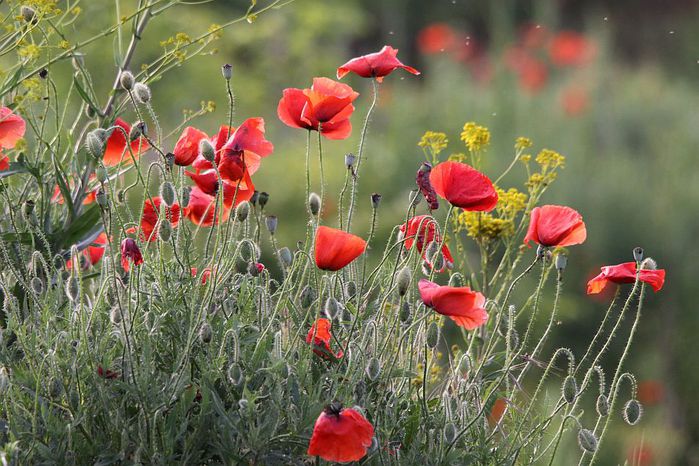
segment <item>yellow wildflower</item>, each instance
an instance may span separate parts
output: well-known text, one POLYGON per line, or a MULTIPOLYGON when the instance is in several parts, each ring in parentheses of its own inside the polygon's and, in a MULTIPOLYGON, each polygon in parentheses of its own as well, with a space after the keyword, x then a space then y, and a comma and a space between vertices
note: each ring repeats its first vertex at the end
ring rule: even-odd
POLYGON ((490 139, 490 132, 486 127, 477 125, 473 122, 467 122, 464 126, 461 135, 461 139, 466 145, 471 152, 479 151, 489 145, 490 139))
POLYGON ((531 140, 531 139, 524 137, 518 137, 515 142, 515 146, 514 146, 517 151, 521 151, 532 146, 533 144, 531 140))
POLYGON ((442 151, 448 146, 448 139, 445 133, 430 131, 426 131, 423 135, 418 143, 418 146, 431 151, 433 155, 437 155, 442 151))
POLYGON ((536 161, 542 166, 543 170, 554 169, 561 167, 562 168, 564 167, 565 157, 557 152, 549 149, 543 149, 536 157, 536 161))

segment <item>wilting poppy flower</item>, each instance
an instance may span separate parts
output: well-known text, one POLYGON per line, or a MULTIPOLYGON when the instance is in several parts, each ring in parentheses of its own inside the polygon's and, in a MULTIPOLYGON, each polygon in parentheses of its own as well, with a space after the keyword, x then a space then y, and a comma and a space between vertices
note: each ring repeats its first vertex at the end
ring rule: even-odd
MULTIPOLYGON (((93 241, 94 242, 82 251, 82 256, 84 259, 83 266, 85 269, 92 265, 96 264, 100 261, 104 254, 106 245, 108 244, 108 236, 103 232, 93 241)), ((66 263, 66 269, 71 270, 73 267, 74 258, 70 258, 66 263)))
POLYGON ((0 171, 4 171, 9 169, 9 158, 7 155, 3 154, 0 151, 0 171))
POLYGON ((584 35, 574 31, 562 31, 553 38, 549 47, 549 54, 552 63, 557 66, 575 66, 584 64, 592 58, 594 54, 594 47, 584 35))
MULTIPOLYGON (((601 268, 601 273, 589 281, 587 287, 587 294, 596 294, 601 292, 609 282, 620 284, 630 283, 634 283, 636 279, 637 269, 636 262, 627 262, 621 264, 610 266, 605 266, 601 268)), ((661 290, 664 284, 665 276, 665 269, 659 269, 655 270, 649 269, 641 269, 638 273, 638 279, 642 282, 649 284, 655 292, 661 290)))
POLYGON ((528 230, 524 240, 527 245, 531 240, 544 247, 558 246, 569 246, 583 243, 586 238, 586 228, 581 215, 575 210, 567 206, 551 205, 546 205, 534 208, 531 213, 530 221, 528 230))
POLYGON ((331 321, 325 318, 318 318, 316 322, 311 327, 307 335, 306 340, 306 344, 312 344, 314 353, 319 356, 327 359, 336 358, 340 359, 343 355, 342 349, 336 353, 332 351, 330 343, 332 338, 331 330, 331 321))
MULTIPOLYGON (((204 192, 196 185, 190 193, 190 202, 184 210, 184 215, 191 221, 198 226, 209 227, 220 221, 226 221, 229 217, 231 208, 225 208, 225 199, 222 216, 216 210, 216 198, 204 192)), ((224 199, 225 197, 225 188, 224 186, 224 199)), ((231 195, 231 202, 234 196, 231 195)))
MULTIPOLYGON (((109 166, 113 166, 117 165, 121 162, 125 164, 132 163, 133 160, 130 153, 127 148, 127 136, 131 130, 131 126, 120 118, 117 118, 113 124, 123 129, 124 131, 117 128, 113 130, 107 141, 103 158, 104 165, 109 166)), ((138 157, 150 147, 144 137, 140 137, 129 144, 133 153, 134 157, 138 157)))
POLYGON ((315 260, 317 267, 323 270, 336 271, 341 269, 350 263, 362 254, 366 248, 366 241, 359 237, 343 231, 324 226, 319 226, 316 231, 315 242, 315 260))
MULTIPOLYGON (((160 210, 162 203, 162 199, 158 196, 152 197, 152 203, 150 198, 145 200, 143 211, 140 224, 141 232, 141 240, 149 242, 154 241, 158 238, 158 234, 156 227, 160 210)), ((170 207, 165 206, 165 215, 172 227, 176 227, 180 218, 180 208, 179 204, 175 203, 170 207)), ((132 233, 136 231, 135 227, 127 229, 127 233, 132 233)))
POLYGON ((121 263, 122 267, 125 271, 129 271, 130 267, 129 265, 129 261, 133 262, 133 266, 140 266, 143 262, 143 258, 140 250, 136 242, 131 238, 125 238, 121 243, 121 263))
POLYGON ((430 174, 430 181, 436 193, 454 206, 469 211, 490 211, 497 205, 498 196, 490 179, 485 175, 466 164, 452 161, 447 161, 439 164, 433 168, 430 174))
POLYGON ((307 453, 312 456, 317 456, 327 461, 332 462, 346 463, 359 460, 365 456, 374 436, 374 429, 370 422, 359 412, 352 408, 343 408, 340 402, 334 402, 325 408, 316 421, 307 453))
POLYGON ((337 69, 337 78, 340 79, 350 72, 366 78, 370 77, 375 78, 378 82, 382 82, 383 78, 397 69, 401 68, 414 75, 418 75, 421 73, 414 68, 404 65, 397 57, 398 50, 390 46, 385 46, 378 52, 369 54, 354 58, 337 69))
POLYGON ((14 148, 18 140, 24 136, 26 128, 26 124, 23 118, 18 115, 13 113, 12 110, 6 107, 0 107, 0 149, 10 149, 14 148))
POLYGON ((430 182, 429 176, 432 169, 432 165, 426 162, 421 165, 421 166, 416 175, 416 183, 419 189, 429 206, 430 210, 436 210, 439 206, 439 202, 436 194, 430 182))
POLYGON ((458 325, 468 330, 472 330, 484 324, 488 320, 488 315, 484 307, 487 299, 480 293, 472 290, 468 287, 460 287, 442 286, 425 279, 421 279, 418 284, 418 287, 423 303, 437 312, 450 318, 458 325))
MULTIPOLYGON (((400 230, 403 236, 405 249, 408 250, 415 245, 422 258, 426 260, 431 259, 426 256, 428 246, 433 242, 442 242, 441 236, 437 232, 437 226, 434 219, 426 215, 421 215, 410 218, 405 224, 401 225, 400 230)), ((452 268, 454 261, 447 244, 442 244, 441 251, 445 260, 445 267, 452 268)), ((439 272, 444 271, 441 269, 436 271, 439 272)))
POLYGON ((100 365, 98 365, 97 370, 98 376, 107 379, 115 379, 119 377, 118 373, 109 369, 105 369, 100 365))
POLYGON ((201 140, 208 137, 205 133, 193 127, 189 126, 184 129, 173 150, 175 157, 174 163, 181 166, 188 166, 192 164, 199 154, 199 144, 201 140))
POLYGON ((434 54, 449 50, 453 47, 457 40, 457 36, 453 29, 448 24, 442 23, 433 23, 420 30, 417 37, 417 46, 419 51, 424 54, 434 54))
POLYGON ((320 131, 322 135, 329 139, 346 139, 350 134, 352 129, 350 119, 354 109, 352 102, 360 95, 349 86, 326 78, 314 78, 312 87, 308 89, 287 88, 283 92, 283 96, 279 102, 277 112, 281 121, 291 127, 320 131))

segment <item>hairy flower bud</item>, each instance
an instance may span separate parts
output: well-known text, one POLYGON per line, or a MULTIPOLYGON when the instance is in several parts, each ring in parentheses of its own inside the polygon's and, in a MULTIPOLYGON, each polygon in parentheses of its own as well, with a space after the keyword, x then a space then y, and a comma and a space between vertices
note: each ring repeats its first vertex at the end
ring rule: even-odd
POLYGON ((146 104, 150 101, 152 96, 150 88, 146 84, 138 82, 133 85, 133 91, 136 101, 142 104, 146 104))
POLYGON ((122 88, 128 91, 132 90, 135 84, 135 80, 134 76, 129 70, 124 70, 120 73, 120 77, 119 81, 122 88))
POLYGON ((426 343, 429 348, 435 348, 438 343, 440 334, 440 330, 439 325, 435 322, 431 322, 427 329, 426 336, 426 343))
POLYGON ((102 138, 100 134, 100 129, 96 129, 89 132, 86 137, 86 145, 87 149, 91 156, 97 159, 101 159, 104 153, 105 147, 105 139, 102 138))
POLYGON ((382 195, 378 193, 372 193, 371 198, 372 209, 376 209, 378 208, 382 198, 382 195))
POLYGON ((606 396, 600 393, 596 401, 596 411, 600 417, 606 417, 609 413, 610 405, 609 407, 609 402, 606 396))
POLYGON ((300 303, 302 308, 306 309, 310 307, 315 300, 317 296, 314 288, 308 285, 306 285, 301 292, 300 299, 300 303))
POLYGON ((121 323, 122 321, 122 313, 121 309, 117 306, 114 306, 110 311, 110 320, 112 324, 117 325, 121 323))
POLYGON ((158 230, 158 236, 162 241, 167 242, 170 240, 173 230, 171 222, 167 219, 163 219, 160 224, 158 230))
POLYGON ((396 279, 397 289, 399 296, 404 296, 407 292, 411 283, 412 277, 412 273, 409 267, 405 266, 398 273, 396 279))
POLYGON ((227 377, 229 381, 234 387, 238 388, 242 386, 244 381, 245 381, 244 374, 242 367, 237 363, 233 363, 228 367, 227 372, 227 377))
POLYGON ((594 453, 597 449, 598 445, 598 440, 594 433, 587 429, 581 429, 579 432, 577 437, 580 448, 585 451, 590 453, 594 453))
POLYGON ((266 216, 265 221, 266 226, 268 230, 271 235, 274 235, 277 229, 278 224, 278 220, 276 216, 270 215, 271 216, 266 216))
POLYGON ((351 153, 349 153, 345 155, 345 164, 348 169, 352 168, 353 167, 356 160, 356 156, 351 153))
POLYGON ((623 409, 622 415, 625 422, 630 425, 634 425, 638 423, 641 418, 643 410, 641 405, 636 399, 630 399, 625 405, 623 409))
POLYGON ((317 216, 319 214, 321 207, 321 199, 319 195, 314 192, 309 194, 308 202, 309 210, 313 216, 317 216))
POLYGON ((639 262, 643 261, 644 252, 643 248, 639 247, 637 247, 633 249, 633 255, 635 262, 639 262))
POLYGON ((108 172, 106 168, 101 165, 96 168, 95 173, 97 180, 101 183, 105 183, 108 179, 108 172))
POLYGON ((180 199, 180 208, 183 209, 189 205, 191 191, 191 187, 187 186, 182 188, 180 199))
POLYGON ((211 342, 213 335, 212 327, 208 322, 204 322, 200 328, 198 334, 199 339, 202 343, 207 344, 211 342))
POLYGON ((224 64, 221 69, 223 78, 228 81, 232 78, 232 65, 228 64, 224 64))
POLYGON ((168 181, 166 181, 161 184, 160 191, 160 195, 162 199, 168 207, 172 207, 176 200, 176 196, 175 189, 172 183, 168 181))
POLYGON ((567 256, 563 254, 557 254, 556 257, 555 263, 556 269, 560 272, 564 270, 566 268, 567 264, 567 256))
POLYGON ((657 264, 655 260, 649 257, 642 261, 640 268, 643 270, 656 270, 657 268, 657 264))
POLYGON ((456 438, 457 434, 457 429, 455 425, 450 422, 445 425, 444 430, 444 439, 447 444, 449 444, 453 443, 456 438))
POLYGON ((402 324, 409 324, 412 318, 411 311, 411 307, 409 303, 410 302, 404 301, 401 306, 399 317, 402 324))
POLYGON ((367 376, 372 382, 377 380, 379 378, 381 371, 381 363, 376 357, 370 358, 366 367, 365 372, 367 376))
POLYGON ((348 300, 349 299, 356 295, 357 291, 357 286, 355 282, 351 280, 346 283, 344 288, 345 294, 348 300))
POLYGON ((566 376, 562 385, 562 394, 565 401, 570 404, 574 402, 578 394, 578 389, 577 384, 575 378, 571 375, 566 376))
POLYGON ((205 138, 200 141, 199 146, 199 151, 203 158, 210 162, 214 163, 215 157, 215 148, 208 139, 205 138))
POLYGON ((334 320, 338 315, 339 307, 340 307, 338 302, 334 297, 329 297, 326 301, 324 307, 324 312, 329 320, 334 320))
POLYGON ((147 134, 147 124, 143 121, 137 121, 131 128, 129 135, 129 140, 132 142, 147 134))
POLYGON ((80 293, 80 285, 77 277, 71 275, 66 282, 65 289, 66 294, 70 301, 73 302, 77 301, 80 293))
POLYGON ((278 250, 279 257, 284 265, 287 267, 291 266, 293 262, 293 256, 291 252, 288 247, 283 247, 278 250))
POLYGON ((236 217, 238 221, 242 222, 246 220, 249 214, 250 210, 250 203, 247 201, 242 201, 236 208, 236 217))
POLYGON ((31 285, 32 290, 35 294, 40 295, 43 293, 44 289, 44 284, 42 279, 38 277, 33 277, 30 282, 30 287, 31 285))

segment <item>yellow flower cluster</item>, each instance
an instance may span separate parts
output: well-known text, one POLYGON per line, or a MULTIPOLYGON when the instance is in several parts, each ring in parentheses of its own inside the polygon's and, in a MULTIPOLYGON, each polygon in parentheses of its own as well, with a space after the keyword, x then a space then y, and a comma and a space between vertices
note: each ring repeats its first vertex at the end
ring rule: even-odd
POLYGON ((463 153, 452 153, 448 158, 449 161, 462 162, 466 161, 467 155, 463 153))
POLYGON ((41 51, 40 47, 34 44, 29 44, 20 48, 19 48, 18 52, 19 56, 28 60, 33 60, 39 57, 41 51))
MULTIPOLYGON (((428 383, 433 384, 439 382, 442 378, 442 374, 443 370, 442 366, 438 363, 432 363, 429 368, 428 375, 428 383)), ((417 376, 412 379, 413 386, 418 387, 422 387, 423 379, 424 367, 423 363, 418 363, 416 367, 417 376)), ((436 356, 437 360, 442 360, 445 355, 441 352, 437 352, 436 356)))
POLYGON ((544 187, 548 185, 557 178, 557 170, 565 167, 565 157, 558 152, 548 149, 543 149, 535 158, 536 162, 540 165, 541 171, 539 172, 532 173, 525 184, 531 191, 535 191, 540 187, 544 187))
POLYGON ((480 126, 473 122, 467 122, 464 126, 461 135, 461 139, 466 145, 471 152, 479 151, 489 145, 490 141, 490 132, 486 127, 480 126))
POLYGON ((515 142, 515 146, 514 146, 517 151, 521 151, 532 146, 533 142, 529 138, 523 137, 518 137, 515 142))
POLYGON ((496 188, 499 198, 495 210, 491 212, 473 212, 465 211, 458 215, 456 222, 457 229, 465 228, 468 236, 483 242, 489 242, 495 240, 508 238, 514 235, 515 231, 515 220, 517 215, 526 208, 527 200, 527 194, 520 192, 515 188, 511 188, 506 191, 496 188))
POLYGON ((444 150, 448 145, 448 139, 445 133, 441 132, 427 131, 423 135, 418 143, 418 146, 431 151, 431 153, 435 156, 444 150))

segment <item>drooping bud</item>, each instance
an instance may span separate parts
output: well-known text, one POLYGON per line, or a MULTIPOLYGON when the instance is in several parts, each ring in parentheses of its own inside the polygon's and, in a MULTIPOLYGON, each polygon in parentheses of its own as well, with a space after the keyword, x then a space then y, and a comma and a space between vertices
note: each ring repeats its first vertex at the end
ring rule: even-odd
POLYGON ((606 396, 600 393, 596 401, 596 411, 600 417, 606 417, 609 413, 610 405, 609 407, 609 402, 606 396))
POLYGON ((188 206, 190 200, 191 188, 192 187, 187 186, 182 188, 182 190, 180 198, 180 208, 183 209, 188 206))
POLYGON ((33 277, 30 283, 32 290, 35 294, 40 295, 43 293, 44 289, 44 285, 42 279, 38 277, 33 277))
POLYGON ((203 158, 210 162, 214 163, 215 157, 215 148, 208 139, 205 138, 200 141, 199 146, 199 151, 203 158))
POLYGON ((644 253, 644 249, 640 247, 637 247, 633 249, 633 255, 635 262, 639 262, 643 261, 644 253))
POLYGON ((243 385, 244 379, 244 373, 241 367, 238 363, 233 363, 228 367, 227 372, 227 377, 229 381, 234 387, 238 388, 243 385))
POLYGON ((146 84, 138 82, 133 85, 133 92, 137 102, 142 104, 146 104, 150 102, 152 96, 150 88, 146 84))
POLYGON ((25 22, 30 23, 36 23, 36 11, 32 8, 30 6, 24 5, 20 7, 20 13, 25 22))
POLYGON ((430 179, 430 173, 432 169, 432 165, 425 161, 418 170, 416 177, 416 182, 421 194, 423 195, 431 211, 438 209, 439 205, 438 197, 431 184, 430 179))
POLYGON ((351 153, 349 153, 345 155, 345 166, 349 169, 353 167, 356 160, 356 156, 351 153))
POLYGON ((242 201, 236 208, 236 217, 238 221, 242 222, 246 220, 249 214, 250 210, 250 203, 247 201, 242 201))
POLYGON ((378 358, 374 357, 370 358, 366 367, 365 372, 367 376, 372 382, 377 380, 379 378, 381 371, 381 364, 378 358))
POLYGON ((453 443, 456 438, 457 434, 457 429, 455 425, 450 422, 445 425, 444 430, 444 439, 447 444, 449 444, 453 443))
POLYGON ((426 338, 426 343, 429 348, 435 348, 438 344, 440 333, 440 329, 438 324, 434 321, 430 323, 427 329, 426 338))
POLYGON ((306 285, 303 289, 300 296, 300 302, 301 306, 305 309, 309 308, 316 299, 316 293, 314 289, 310 285, 306 285))
POLYGON ((252 195, 250 199, 250 202, 254 208, 257 204, 257 203, 259 196, 259 191, 255 190, 252 195))
POLYGON ((258 196, 258 202, 261 208, 264 209, 269 200, 270 195, 266 192, 260 192, 258 196))
POLYGON ((224 64, 221 69, 223 78, 228 81, 232 78, 232 65, 228 64, 224 64))
POLYGON ((334 297, 330 297, 325 301, 324 311, 329 320, 334 320, 338 315, 339 307, 340 307, 338 302, 334 297))
POLYGON ((317 216, 319 214, 321 207, 321 199, 319 195, 313 192, 309 196, 308 202, 309 210, 313 216, 317 216))
POLYGON ((377 209, 381 201, 382 197, 382 195, 378 193, 372 193, 371 198, 372 209, 377 209))
POLYGON ((213 335, 212 327, 208 322, 204 322, 200 328, 198 334, 199 339, 202 343, 207 344, 211 342, 213 335))
POLYGON ((624 421, 630 425, 634 425, 638 423, 641 418, 643 410, 641 405, 636 399, 631 399, 624 406, 622 414, 624 421))
POLYGON ((404 296, 407 292, 411 283, 412 277, 412 273, 409 267, 405 266, 398 273, 397 278, 396 276, 397 289, 399 296, 404 296))
POLYGON ((79 296, 80 292, 80 285, 77 277, 71 275, 66 282, 65 289, 66 294, 71 302, 76 302, 79 296))
POLYGON ((176 158, 175 154, 171 152, 167 152, 164 157, 165 159, 165 163, 168 170, 172 170, 174 166, 176 159, 176 158))
POLYGON ((574 402, 578 394, 578 389, 577 384, 575 378, 571 375, 566 376, 562 385, 562 394, 565 401, 570 404, 574 402))
POLYGON ((131 72, 127 70, 123 70, 120 74, 120 84, 122 88, 128 91, 132 90, 135 84, 135 80, 134 76, 131 72))
POLYGON ((132 142, 147 134, 147 124, 143 121, 137 121, 131 128, 129 135, 129 140, 132 142))
POLYGON ((598 440, 594 433, 590 430, 586 429, 581 429, 579 432, 577 437, 580 448, 585 451, 590 453, 594 453, 597 449, 598 445, 598 440))
POLYGON ((101 159, 104 153, 105 145, 105 140, 100 137, 99 128, 88 133, 86 137, 86 147, 91 156, 97 159, 101 159))
POLYGON ((449 280, 448 285, 452 287, 460 287, 464 286, 463 276, 459 273, 453 273, 449 278, 449 280))
POLYGON ((176 196, 175 189, 172 183, 168 181, 162 183, 160 190, 160 196, 165 203, 168 207, 172 207, 176 200, 176 196))
POLYGON ((266 226, 268 230, 271 235, 274 235, 277 229, 278 224, 278 220, 276 216, 272 215, 268 216, 266 216, 265 221, 266 226))
POLYGON ((291 252, 288 247, 283 247, 279 249, 278 253, 281 260, 284 265, 288 267, 292 264, 293 260, 293 256, 291 252))

